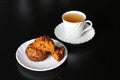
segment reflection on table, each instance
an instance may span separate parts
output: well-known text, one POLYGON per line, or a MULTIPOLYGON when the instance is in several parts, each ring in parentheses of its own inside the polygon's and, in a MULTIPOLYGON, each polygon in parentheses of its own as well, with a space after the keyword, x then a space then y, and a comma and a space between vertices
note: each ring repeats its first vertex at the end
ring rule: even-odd
POLYGON ((21 75, 25 78, 29 80, 57 80, 55 79, 60 80, 62 80, 62 77, 61 76, 64 71, 65 67, 65 64, 62 65, 55 69, 48 71, 34 71, 28 70, 23 67, 17 63, 17 65, 16 63, 17 69, 20 74, 21 75))

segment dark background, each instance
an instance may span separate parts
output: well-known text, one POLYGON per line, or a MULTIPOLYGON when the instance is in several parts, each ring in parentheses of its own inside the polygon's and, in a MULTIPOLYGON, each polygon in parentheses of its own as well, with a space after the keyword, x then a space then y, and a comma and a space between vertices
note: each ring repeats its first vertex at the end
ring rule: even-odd
POLYGON ((119 64, 119 55, 118 57, 120 47, 119 46, 119 36, 120 38, 119 32, 120 26, 119 22, 120 16, 119 7, 120 3, 116 0, 7 0, 0 0, 0 55, 0 60, 1 66, 0 64, 1 72, 0 70, 1 77, 2 79, 19 80, 73 80, 107 80, 112 79, 114 80, 119 78, 118 72, 119 68, 118 66, 119 64), (93 22, 93 26, 95 30, 95 37, 91 40, 83 44, 74 45, 62 42, 66 45, 67 49, 68 47, 69 54, 67 59, 64 64, 57 68, 56 69, 44 72, 36 72, 27 70, 20 66, 17 62, 15 56, 16 51, 19 46, 24 42, 30 39, 32 39, 45 34, 57 39, 54 34, 54 29, 60 22, 61 24, 61 15, 68 10, 78 10, 82 11, 87 14, 87 19, 91 20, 93 22))

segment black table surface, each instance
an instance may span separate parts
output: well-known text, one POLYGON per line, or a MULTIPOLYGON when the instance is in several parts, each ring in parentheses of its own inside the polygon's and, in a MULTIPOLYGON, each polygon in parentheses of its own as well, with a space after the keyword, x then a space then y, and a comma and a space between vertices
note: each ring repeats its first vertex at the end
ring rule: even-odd
POLYGON ((119 77, 118 72, 119 66, 118 68, 119 63, 118 52, 120 48, 118 43, 119 41, 119 26, 120 28, 119 19, 120 19, 119 15, 119 7, 120 3, 118 1, 114 0, 7 0, 0 0, 0 39, 1 43, 0 48, 1 46, 0 53, 0 60, 1 64, 0 66, 1 70, 0 72, 1 76, 0 78, 6 80, 4 79, 17 80, 77 80, 103 80, 116 79, 119 77), (67 47, 68 51, 68 57, 66 61, 60 66, 54 69, 49 71, 37 72, 26 69, 20 65, 17 61, 15 57, 16 51, 19 46, 26 41, 37 37, 41 35, 48 35, 53 38, 59 40, 55 35, 54 33, 54 29, 58 24, 62 22, 61 17, 61 15, 65 12, 70 10, 78 10, 83 12, 87 14, 87 19, 91 20, 93 23, 93 27, 95 30, 95 36, 89 41, 85 43, 75 45, 67 43, 60 41, 67 47))

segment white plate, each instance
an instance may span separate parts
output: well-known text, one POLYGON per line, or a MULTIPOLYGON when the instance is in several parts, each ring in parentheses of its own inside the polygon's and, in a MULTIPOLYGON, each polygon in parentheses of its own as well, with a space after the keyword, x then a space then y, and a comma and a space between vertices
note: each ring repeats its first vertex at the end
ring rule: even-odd
MULTIPOLYGON (((57 25, 54 30, 54 33, 57 38, 64 42, 72 44, 79 44, 84 43, 90 40, 94 37, 95 33, 95 31, 93 27, 91 27, 91 29, 85 32, 80 38, 74 39, 70 38, 72 39, 67 39, 65 35, 63 34, 65 34, 64 30, 63 23, 61 23, 57 25)), ((88 26, 88 24, 84 25, 87 26, 88 26)))
POLYGON ((20 65, 21 65, 26 68, 30 70, 37 71, 45 71, 53 69, 58 67, 59 66, 67 59, 68 53, 66 46, 60 42, 54 39, 52 39, 56 45, 60 47, 60 46, 64 46, 65 50, 65 54, 63 59, 59 62, 58 62, 51 56, 49 56, 44 60, 40 62, 34 62, 28 59, 28 58, 25 53, 25 50, 28 45, 28 44, 32 43, 35 39, 33 39, 28 41, 27 41, 20 45, 17 50, 16 53, 16 59, 20 65))

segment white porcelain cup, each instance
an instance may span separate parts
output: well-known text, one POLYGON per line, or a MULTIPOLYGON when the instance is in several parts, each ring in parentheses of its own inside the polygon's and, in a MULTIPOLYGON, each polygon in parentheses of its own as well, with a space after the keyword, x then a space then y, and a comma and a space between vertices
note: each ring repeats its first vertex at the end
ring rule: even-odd
POLYGON ((87 31, 91 28, 93 24, 92 21, 88 20, 86 20, 86 14, 80 11, 68 11, 62 14, 63 27, 65 31, 65 36, 67 39, 71 39, 72 37, 72 39, 76 38, 80 38, 82 34, 86 31, 87 31), (86 27, 85 26, 86 24, 90 25, 86 27))

